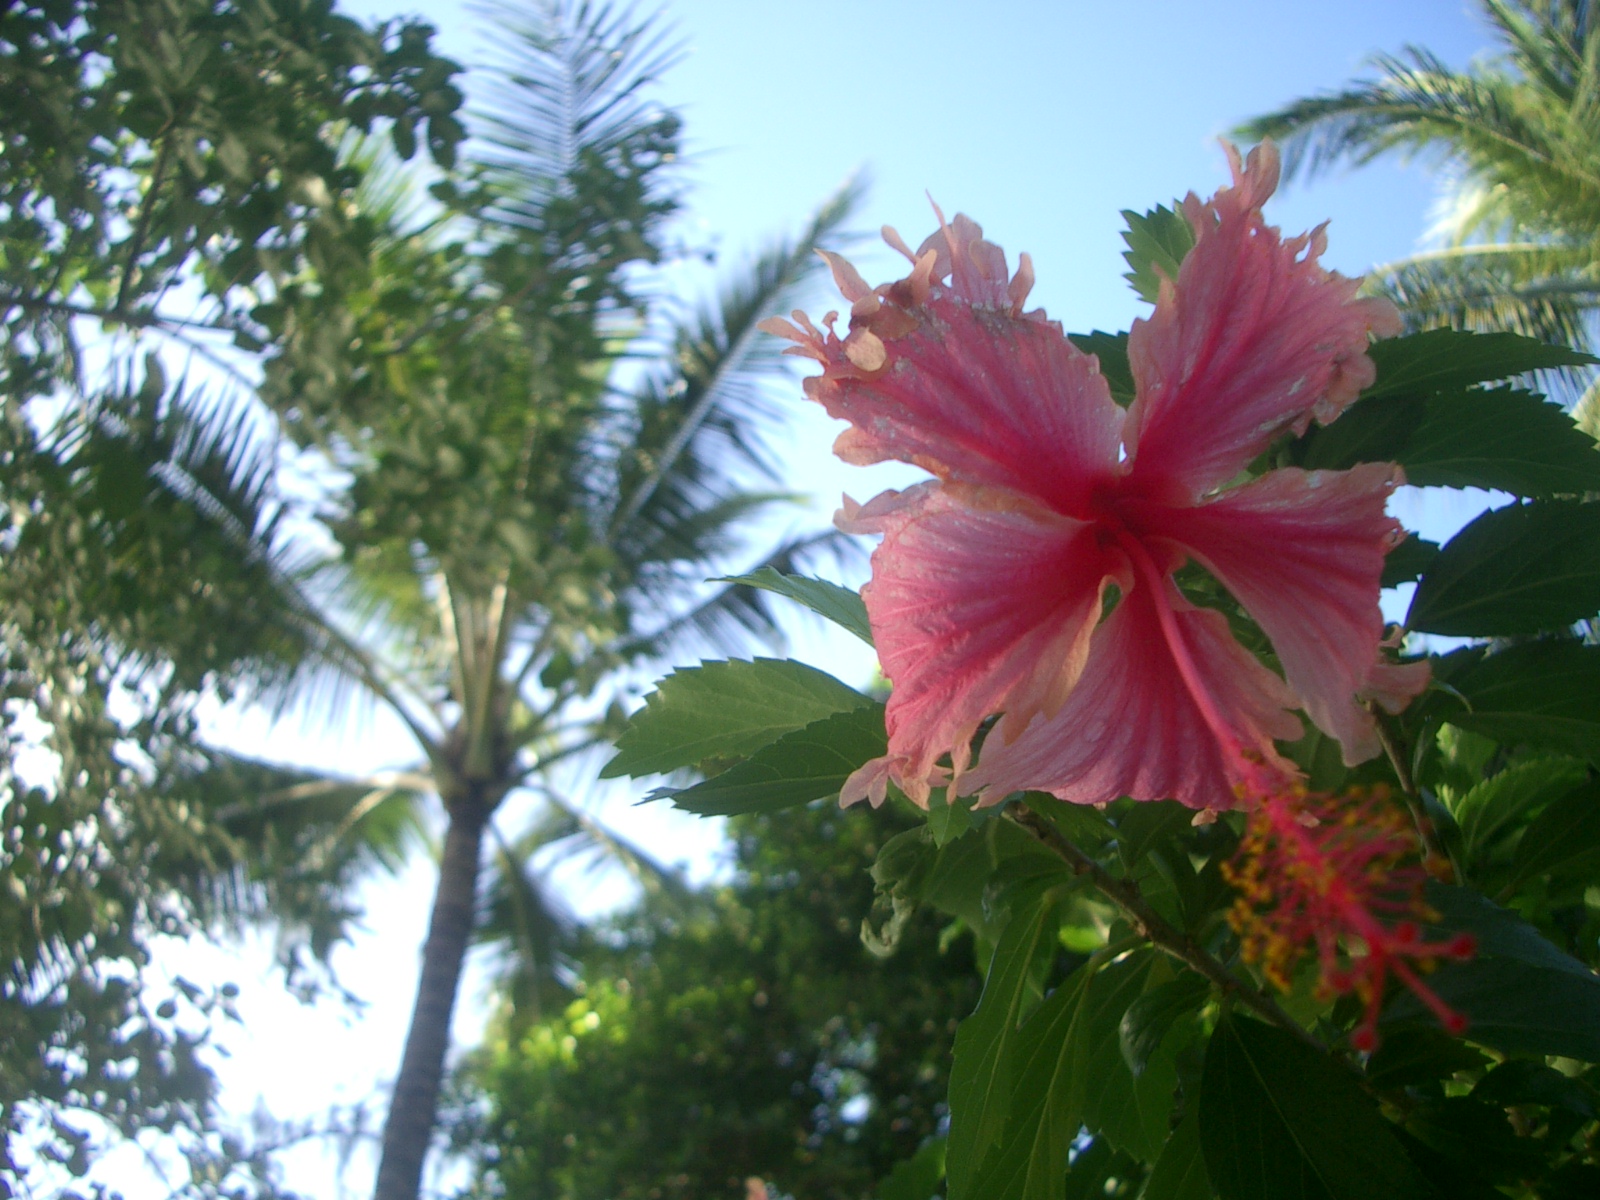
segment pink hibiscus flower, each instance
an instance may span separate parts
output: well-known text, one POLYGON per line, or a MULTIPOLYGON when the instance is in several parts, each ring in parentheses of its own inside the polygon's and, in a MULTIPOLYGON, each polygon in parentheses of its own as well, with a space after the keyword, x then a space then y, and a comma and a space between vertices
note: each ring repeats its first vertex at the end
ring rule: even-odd
POLYGON ((1335 419, 1374 378, 1368 338, 1399 332, 1399 315, 1387 300, 1356 298, 1358 283, 1321 268, 1322 229, 1284 241, 1260 214, 1279 177, 1276 150, 1264 144, 1243 165, 1230 147, 1233 186, 1182 205, 1196 244, 1127 342, 1137 396, 1126 411, 1115 404, 1095 358, 1078 351, 1041 310, 1022 311, 1034 274, 1025 254, 1014 276, 977 224, 959 214, 912 253, 892 229, 884 237, 913 263, 906 279, 870 289, 846 260, 828 257, 850 309, 848 335, 840 337, 830 313, 819 330, 801 312, 763 325, 824 366, 805 391, 850 425, 835 449, 849 463, 903 460, 930 470, 935 480, 858 505, 847 500, 837 522, 846 529, 884 534, 864 596, 891 693, 888 754, 853 774, 841 799, 881 801, 891 780, 923 807, 937 785, 995 804, 1018 790, 1042 790, 1074 803, 1171 797, 1199 810, 1258 806, 1270 795, 1291 792, 1299 775, 1273 744, 1303 736, 1298 707, 1356 763, 1380 751, 1369 700, 1396 711, 1426 685, 1427 667, 1386 662, 1377 600, 1384 556, 1403 534, 1384 508, 1402 473, 1390 463, 1337 472, 1279 469, 1245 480, 1244 469, 1282 434, 1335 419), (1268 636, 1283 671, 1281 678, 1236 641, 1223 614, 1186 600, 1173 574, 1192 559, 1223 584, 1268 636), (998 714, 975 766, 969 749, 982 722, 998 714))

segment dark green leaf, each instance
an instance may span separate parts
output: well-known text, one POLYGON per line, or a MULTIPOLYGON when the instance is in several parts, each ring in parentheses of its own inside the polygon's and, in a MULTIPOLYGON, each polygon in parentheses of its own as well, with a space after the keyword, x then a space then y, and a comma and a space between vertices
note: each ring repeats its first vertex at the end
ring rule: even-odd
POLYGON ((1123 1018, 1144 993, 1153 972, 1163 961, 1154 950, 1131 955, 1102 969, 1091 982, 1086 999, 1088 1023, 1080 1037, 1075 1085, 1082 1092, 1083 1123, 1117 1148, 1144 1162, 1155 1160, 1169 1132, 1177 1075, 1172 1052, 1155 1045, 1146 1059, 1143 1070, 1135 1076, 1124 1059, 1119 1031, 1123 1018))
POLYGON ((874 705, 837 713, 787 734, 716 776, 689 788, 661 793, 651 798, 670 798, 676 807, 705 816, 772 811, 827 797, 837 797, 848 775, 873 758, 883 755, 888 750, 881 705, 874 705))
POLYGON ((1553 346, 1511 333, 1473 333, 1450 329, 1433 329, 1375 343, 1369 352, 1377 368, 1377 382, 1363 395, 1363 402, 1376 397, 1424 395, 1510 378, 1534 371, 1594 363, 1590 356, 1563 346, 1553 346))
POLYGON ((1428 927, 1440 941, 1457 932, 1469 932, 1475 937, 1479 956, 1491 956, 1527 965, 1571 974, 1600 984, 1586 966, 1551 943, 1533 926, 1513 912, 1494 903, 1473 890, 1430 881, 1424 892, 1426 904, 1439 915, 1439 920, 1428 927))
POLYGON ((1385 560, 1381 586, 1387 588, 1414 581, 1427 569, 1439 552, 1439 545, 1412 534, 1390 551, 1385 560))
POLYGON ((1194 815, 1192 810, 1175 801, 1145 801, 1122 804, 1116 818, 1117 838, 1125 867, 1131 870, 1142 860, 1149 850, 1174 834, 1191 827, 1194 815))
POLYGON ((1600 1098, 1592 1087, 1580 1080, 1569 1077, 1540 1061, 1514 1060, 1499 1065, 1485 1075, 1473 1089, 1471 1097, 1499 1107, 1529 1104, 1566 1108, 1586 1120, 1600 1118, 1600 1098))
POLYGON ((939 1194, 945 1171, 946 1139, 940 1137, 929 1140, 915 1155, 896 1164, 890 1174, 877 1189, 878 1200, 931 1200, 939 1194))
POLYGON ((1141 214, 1125 209, 1122 214, 1127 224, 1123 237, 1128 248, 1123 256, 1131 269, 1124 276, 1144 301, 1155 303, 1158 297, 1161 277, 1176 282, 1182 261, 1194 244, 1194 234, 1181 212, 1158 205, 1154 210, 1141 214))
POLYGON ((1436 662, 1435 677, 1444 687, 1429 696, 1425 713, 1509 745, 1525 744, 1569 752, 1600 765, 1600 648, 1565 640, 1523 644, 1492 653, 1476 648, 1457 651, 1436 662))
MULTIPOLYGON (((1485 1182, 1512 1183, 1539 1171, 1542 1165, 1541 1157, 1528 1140, 1516 1136, 1504 1110, 1466 1096, 1447 1096, 1417 1107, 1407 1116, 1406 1131, 1443 1156, 1485 1182)), ((1458 1193, 1453 1189, 1447 1193, 1453 1200, 1458 1193)), ((1434 1173, 1435 1183, 1443 1181, 1434 1173)))
POLYGON ((1098 359, 1100 374, 1106 381, 1114 401, 1123 407, 1128 407, 1135 395, 1135 387, 1127 352, 1127 333, 1111 333, 1095 330, 1088 334, 1068 334, 1068 340, 1081 351, 1094 355, 1098 359))
POLYGON ((822 671, 791 660, 758 659, 753 661, 714 661, 677 671, 660 681, 617 742, 617 753, 600 774, 605 778, 663 773, 697 766, 710 758, 749 756, 787 734, 833 714, 869 706, 875 702, 822 671))
MULTIPOLYGON (((1426 979, 1429 986, 1449 1006, 1469 1018, 1465 1038, 1510 1053, 1569 1056, 1591 1062, 1600 1061, 1600 979, 1504 958, 1486 957, 1469 963, 1444 965, 1426 979)), ((1430 1013, 1410 992, 1398 996, 1385 1013, 1384 1022, 1396 1024, 1432 1021, 1430 1013)))
POLYGON ((1209 994, 1209 983, 1197 973, 1184 969, 1176 979, 1155 986, 1133 1001, 1121 1017, 1118 1028, 1119 1044, 1124 1061, 1136 1077, 1141 1075, 1175 1021, 1185 1014, 1197 1009, 1209 994))
POLYGON ((762 589, 791 598, 871 645, 873 640, 866 609, 859 593, 829 581, 783 573, 771 567, 764 567, 748 575, 729 577, 721 581, 762 589))
POLYGON ((1464 1162, 1452 1156, 1440 1152, 1412 1135, 1405 1128, 1396 1128, 1395 1133, 1409 1157, 1434 1187, 1434 1194, 1444 1200, 1504 1200, 1504 1194, 1487 1181, 1476 1168, 1477 1164, 1464 1162))
POLYGON ((1429 397, 1395 397, 1357 403, 1329 427, 1313 429, 1296 449, 1298 462, 1308 468, 1345 469, 1359 462, 1397 462, 1405 467, 1407 482, 1424 486, 1475 487, 1503 490, 1519 496, 1535 498, 1600 491, 1600 457, 1593 442, 1561 408, 1532 393, 1509 388, 1457 390, 1429 397))
POLYGON ((1565 411, 1535 394, 1511 389, 1494 389, 1441 395, 1428 400, 1425 419, 1411 436, 1398 460, 1405 467, 1407 482, 1422 486, 1475 487, 1501 490, 1531 498, 1600 491, 1600 457, 1593 439, 1579 429, 1565 411))
POLYGON ((1542 875, 1551 875, 1563 872, 1583 860, 1592 859, 1600 852, 1600 781, 1592 780, 1553 802, 1530 823, 1518 843, 1513 864, 1513 886, 1542 875))
POLYGON ((1512 506, 1483 513, 1445 545, 1420 582, 1407 617, 1407 626, 1418 631, 1458 636, 1512 636, 1562 628, 1600 611, 1600 505, 1571 501, 1548 501, 1512 506))
POLYGON ((1197 1105, 1191 1105, 1182 1120, 1168 1139, 1153 1167, 1147 1182, 1140 1196, 1140 1200, 1212 1200, 1213 1194, 1201 1148, 1197 1105))
POLYGON ((1314 426, 1291 448, 1298 464, 1306 469, 1346 469, 1360 462, 1400 462, 1411 437, 1426 417, 1426 402, 1421 399, 1404 399, 1363 400, 1353 405, 1328 426, 1314 426))
POLYGON ((1459 1072, 1480 1069, 1485 1063, 1484 1054, 1433 1026, 1417 1026, 1397 1030, 1385 1036, 1368 1061, 1366 1074, 1370 1085, 1380 1089, 1400 1088, 1448 1078, 1459 1072))
POLYGON ((1032 994, 1031 963, 1043 940, 1052 933, 1054 900, 1047 892, 1023 911, 1015 913, 1002 931, 977 1010, 958 1028, 950 1077, 950 1125, 946 1166, 950 1200, 985 1195, 973 1189, 979 1170, 993 1147, 1001 1140, 1015 1103, 1023 1098, 1018 1087, 1021 1062, 1016 1051, 1021 1035, 1021 1021, 1032 994))
POLYGON ((1344 1067, 1283 1031, 1229 1014, 1218 1023, 1205 1056, 1199 1099, 1199 1134, 1211 1185, 1224 1200, 1419 1200, 1431 1191, 1389 1126, 1344 1067))

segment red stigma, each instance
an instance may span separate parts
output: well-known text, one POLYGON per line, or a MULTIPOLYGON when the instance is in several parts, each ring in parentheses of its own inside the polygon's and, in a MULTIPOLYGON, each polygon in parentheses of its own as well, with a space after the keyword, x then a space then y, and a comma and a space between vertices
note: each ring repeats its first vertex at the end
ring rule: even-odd
POLYGON ((1281 787, 1253 795, 1257 802, 1236 855, 1222 870, 1240 894, 1228 918, 1241 937, 1243 954, 1280 990, 1290 991, 1293 973, 1314 949, 1320 969, 1319 991, 1327 997, 1353 993, 1365 1003, 1364 1015, 1349 1039, 1356 1050, 1372 1050, 1378 1045, 1377 1022, 1390 974, 1402 981, 1452 1034, 1464 1031, 1467 1019, 1453 1010, 1420 978, 1441 961, 1470 959, 1477 946, 1469 934, 1443 942, 1426 941, 1421 923, 1436 918, 1422 899, 1427 875, 1419 862, 1420 845, 1403 812, 1391 802, 1388 789, 1381 785, 1337 795, 1281 787))

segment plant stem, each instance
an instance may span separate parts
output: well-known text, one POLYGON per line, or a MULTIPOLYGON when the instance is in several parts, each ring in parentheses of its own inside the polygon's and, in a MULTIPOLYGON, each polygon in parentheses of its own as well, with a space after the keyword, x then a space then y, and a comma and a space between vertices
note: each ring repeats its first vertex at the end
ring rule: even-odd
POLYGON ((1456 884, 1460 886, 1464 882, 1460 865, 1439 841, 1436 827, 1427 813, 1409 766, 1406 755, 1397 738, 1390 722, 1382 712, 1374 711, 1376 732, 1383 749, 1393 768, 1406 805, 1423 846, 1425 860, 1448 864, 1456 884))
POLYGON ((1216 985, 1224 994, 1321 1052, 1327 1049, 1291 1017, 1271 998, 1238 978, 1184 932, 1180 931, 1152 908, 1135 883, 1114 876, 1052 826, 1046 818, 1026 807, 1014 804, 1006 807, 1006 816, 1062 859, 1076 875, 1088 879, 1098 890, 1119 907, 1140 934, 1168 954, 1189 966, 1216 985))

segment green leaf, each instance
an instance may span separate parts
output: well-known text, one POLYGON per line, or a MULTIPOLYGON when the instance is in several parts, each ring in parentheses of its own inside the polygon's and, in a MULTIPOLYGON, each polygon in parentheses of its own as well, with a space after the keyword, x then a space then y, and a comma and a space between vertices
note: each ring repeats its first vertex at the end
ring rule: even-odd
POLYGON ((1434 1026, 1416 1026, 1387 1033, 1368 1061, 1366 1073, 1369 1084, 1378 1089, 1396 1089, 1450 1078, 1458 1072, 1481 1069, 1485 1062, 1484 1054, 1434 1026))
POLYGON ((1425 395, 1513 377, 1535 371, 1595 363, 1591 356, 1563 346, 1554 346, 1512 333, 1473 333, 1450 329, 1434 329, 1377 342, 1368 351, 1377 368, 1377 382, 1363 394, 1363 402, 1376 397, 1425 395))
POLYGON ((977 1010, 961 1024, 956 1036, 950 1078, 950 1124, 946 1166, 950 1200, 987 1196, 973 1186, 986 1156, 1002 1138, 1015 1101, 1026 1096, 1018 1087, 1019 1057, 1015 1050, 1021 1038, 1021 1019, 1032 995, 1031 966, 1036 952, 1053 930, 1054 897, 1046 892, 1027 908, 1014 914, 1001 933, 977 1010))
POLYGON ((1184 969, 1176 979, 1155 986, 1133 1001, 1121 1017, 1118 1027, 1119 1046, 1124 1061, 1136 1078, 1141 1075, 1176 1019, 1199 1008, 1208 996, 1210 985, 1203 975, 1184 969))
POLYGON ((1116 817, 1117 838, 1124 866, 1131 871, 1150 850, 1175 834, 1191 828, 1195 812, 1176 801, 1122 802, 1116 817))
POLYGON ((1197 1106, 1191 1104, 1180 1123, 1168 1139, 1153 1167, 1139 1200, 1212 1200, 1213 1194, 1201 1147, 1197 1106))
MULTIPOLYGON (((1427 978, 1428 985, 1442 1000, 1468 1018, 1467 1040, 1512 1053, 1560 1054, 1600 1062, 1600 980, 1580 961, 1566 954, 1520 917, 1470 890, 1430 882, 1425 893, 1426 903, 1440 914, 1440 921, 1428 928, 1435 939, 1460 931, 1470 932, 1478 939, 1478 958, 1469 963, 1444 965, 1427 978)), ((1384 1013, 1384 1023, 1401 1024, 1432 1021, 1426 1007, 1408 991, 1396 997, 1384 1013)))
POLYGON ((1122 407, 1127 407, 1135 397, 1135 387, 1127 352, 1128 333, 1111 333, 1095 330, 1088 334, 1068 334, 1068 340, 1081 351, 1094 355, 1098 359, 1100 374, 1106 381, 1114 401, 1122 407))
POLYGON ((930 1139, 911 1158, 899 1161, 877 1190, 878 1200, 932 1200, 939 1192, 945 1173, 946 1138, 939 1137, 930 1139))
POLYGON ((1297 464, 1308 470, 1326 469, 1343 470, 1362 462, 1401 462, 1411 438, 1426 417, 1426 401, 1419 398, 1388 398, 1377 400, 1360 399, 1328 426, 1314 426, 1290 449, 1297 464))
POLYGON ((1511 824, 1531 808, 1571 790, 1586 778, 1586 767, 1579 760, 1568 758, 1542 758, 1516 764, 1477 784, 1458 799, 1452 808, 1469 859, 1476 859, 1511 824))
POLYGON ((1507 388, 1464 392, 1434 397, 1427 402, 1425 418, 1411 436, 1398 460, 1406 467, 1407 482, 1421 486, 1474 487, 1497 489, 1532 498, 1600 491, 1600 457, 1593 439, 1581 431, 1563 409, 1532 393, 1507 388))
POLYGON ((934 790, 929 799, 927 823, 936 847, 942 848, 966 832, 972 826, 972 808, 974 801, 970 798, 957 798, 953 801, 947 800, 945 788, 934 790))
POLYGON ((656 792, 651 798, 670 798, 676 808, 706 816, 775 811, 827 797, 837 797, 848 775, 867 762, 886 753, 887 746, 882 705, 873 705, 837 713, 789 733, 710 779, 685 789, 656 792))
MULTIPOLYGON (((1504 958, 1487 957, 1469 963, 1444 965, 1427 978, 1428 985, 1445 1003, 1468 1018, 1467 1040, 1510 1053, 1566 1056, 1600 1063, 1600 979, 1504 958)), ((1433 1019, 1421 1002, 1408 992, 1397 997, 1383 1016, 1386 1024, 1427 1022, 1433 1019)))
POLYGON ((1137 1080, 1122 1060, 1115 1031, 1123 1015, 1146 986, 1159 957, 1153 951, 1145 951, 1096 970, 1092 963, 1076 972, 1047 997, 1024 1026, 1012 1050, 1018 1062, 1011 1075, 1017 1082, 1002 1139, 987 1153, 970 1194, 998 1200, 1049 1200, 1060 1195, 1062 1177, 1083 1126, 1101 1141, 1142 1161, 1154 1160, 1166 1140, 1177 1077, 1171 1054, 1154 1056, 1137 1080))
POLYGON ((980 1197, 984 1200, 1056 1200, 1066 1174, 1072 1145, 1083 1123, 1083 1100, 1080 1059, 1089 1021, 1085 1000, 1094 972, 1087 968, 1079 970, 1049 996, 1023 1029, 1012 1051, 1017 1061, 1011 1070, 1015 1084, 1002 1137, 988 1150, 969 1190, 957 1191, 953 1177, 949 1200, 980 1197))
POLYGON ((1500 1064, 1486 1074, 1472 1090, 1472 1097, 1500 1108, 1523 1104, 1535 1104, 1568 1109, 1587 1121, 1600 1117, 1600 1097, 1592 1087, 1578 1079, 1571 1078, 1543 1063, 1526 1060, 1514 1060, 1500 1064))
POLYGON ((660 681, 617 742, 617 753, 601 772, 601 778, 649 775, 694 767, 712 758, 748 756, 788 734, 833 714, 871 705, 875 702, 822 671, 791 660, 711 661, 676 672, 660 681))
POLYGON ((1121 212, 1128 227, 1122 236, 1128 248, 1122 255, 1131 269, 1124 276, 1144 301, 1155 303, 1159 294, 1160 279, 1164 277, 1175 282, 1182 262, 1195 243, 1193 232, 1181 213, 1162 205, 1142 215, 1127 209, 1121 212))
POLYGON ((1512 870, 1512 887, 1539 876, 1563 873, 1584 860, 1595 858, 1600 850, 1600 781, 1592 780, 1553 802, 1531 822, 1518 843, 1512 870))
POLYGON ((721 582, 740 584, 772 592, 792 599, 871 645, 873 641, 868 615, 859 593, 843 586, 824 580, 796 575, 785 574, 771 567, 764 567, 748 575, 725 577, 721 582))
POLYGON ((1390 551, 1386 557, 1380 587, 1387 588, 1418 579, 1428 568, 1439 552, 1439 545, 1412 534, 1390 551))
POLYGON ((1562 628, 1600 611, 1600 505, 1571 501, 1546 501, 1485 511, 1445 545, 1420 581, 1405 623, 1414 630, 1456 636, 1512 636, 1562 628))
POLYGON ((1297 462, 1308 469, 1345 469, 1359 462, 1397 462, 1405 466, 1407 482, 1417 485, 1498 489, 1531 499, 1600 491, 1600 455, 1593 440, 1559 407, 1532 393, 1510 388, 1455 391, 1429 397, 1399 397, 1360 401, 1330 426, 1312 430, 1297 448, 1297 462))
POLYGON ((1229 1014, 1220 1020, 1208 1046, 1202 1073, 1198 1108, 1200 1140, 1209 1179, 1222 1200, 1420 1200, 1431 1191, 1386 1122, 1347 1070, 1328 1057, 1281 1030, 1229 1014))
POLYGON ((1527 965, 1567 973, 1600 983, 1584 964, 1556 947, 1532 925, 1514 913, 1470 889, 1429 881, 1424 894, 1426 905, 1440 915, 1437 922, 1430 922, 1428 928, 1441 940, 1456 932, 1470 932, 1476 939, 1479 956, 1492 956, 1527 965))
POLYGON ((1083 1120, 1091 1131, 1104 1136, 1113 1146, 1144 1162, 1153 1161, 1159 1154, 1169 1132, 1177 1075, 1174 1057, 1157 1044, 1146 1057, 1143 1070, 1136 1075, 1124 1059, 1119 1027, 1130 1008, 1145 994, 1154 968, 1163 961, 1155 950, 1135 954, 1102 969, 1091 982, 1086 1000, 1088 1023, 1079 1049, 1079 1073, 1074 1082, 1083 1094, 1083 1120))
POLYGON ((1435 679, 1445 686, 1431 693, 1422 715, 1439 717, 1463 729, 1477 732, 1509 746, 1525 744, 1572 753, 1600 765, 1600 648, 1566 640, 1523 644, 1492 653, 1478 647, 1454 652, 1435 662, 1435 679))

